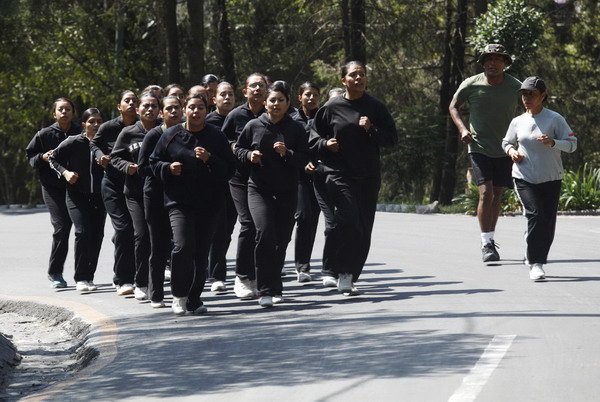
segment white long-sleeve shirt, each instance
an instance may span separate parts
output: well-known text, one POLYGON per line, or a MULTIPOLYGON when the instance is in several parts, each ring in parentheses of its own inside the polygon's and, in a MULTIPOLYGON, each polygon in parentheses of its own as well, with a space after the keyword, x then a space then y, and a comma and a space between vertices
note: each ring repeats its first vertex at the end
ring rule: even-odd
POLYGON ((510 148, 515 149, 525 156, 521 162, 513 164, 512 173, 513 177, 535 184, 563 179, 564 171, 560 155, 561 151, 570 153, 575 151, 577 147, 577 140, 565 119, 559 114, 544 107, 541 112, 536 114, 525 113, 513 119, 502 142, 503 149, 508 155, 510 148), (550 147, 537 140, 541 135, 547 135, 555 141, 555 145, 550 147))

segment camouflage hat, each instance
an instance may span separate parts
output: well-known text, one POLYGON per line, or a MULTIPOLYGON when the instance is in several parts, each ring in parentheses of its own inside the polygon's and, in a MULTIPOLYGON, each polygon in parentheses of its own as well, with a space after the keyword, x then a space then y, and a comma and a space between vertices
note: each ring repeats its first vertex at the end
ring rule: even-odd
POLYGON ((487 56, 491 54, 495 54, 503 56, 506 62, 507 66, 511 64, 513 60, 510 54, 506 50, 503 45, 499 44, 487 44, 484 49, 478 60, 479 63, 482 64, 487 56))

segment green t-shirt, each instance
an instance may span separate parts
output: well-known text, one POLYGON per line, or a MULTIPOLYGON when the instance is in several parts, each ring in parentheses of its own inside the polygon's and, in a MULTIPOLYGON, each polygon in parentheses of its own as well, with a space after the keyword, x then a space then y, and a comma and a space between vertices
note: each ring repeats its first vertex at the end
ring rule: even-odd
POLYGON ((501 84, 492 86, 488 83, 484 73, 467 78, 463 81, 454 95, 456 99, 462 103, 468 102, 470 107, 470 115, 469 119, 470 131, 475 140, 469 144, 468 153, 480 153, 490 157, 506 157, 501 144, 511 121, 515 117, 517 105, 520 95, 519 90, 522 82, 506 73, 501 84))

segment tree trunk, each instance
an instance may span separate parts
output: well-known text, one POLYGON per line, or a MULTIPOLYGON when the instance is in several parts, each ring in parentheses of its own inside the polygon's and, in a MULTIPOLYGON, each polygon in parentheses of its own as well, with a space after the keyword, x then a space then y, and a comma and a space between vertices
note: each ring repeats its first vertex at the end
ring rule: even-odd
POLYGON ((343 39, 344 50, 345 60, 348 61, 352 60, 350 25, 349 13, 348 0, 340 0, 340 10, 341 14, 343 39))
POLYGON ((365 28, 366 17, 364 0, 351 0, 350 15, 350 26, 351 50, 352 60, 356 60, 361 61, 366 64, 365 28))
POLYGON ((176 0, 164 0, 162 7, 162 15, 166 33, 166 49, 167 71, 167 81, 170 83, 180 83, 181 78, 180 73, 179 50, 179 45, 177 25, 177 18, 176 14, 177 2, 176 0))
POLYGON ((187 6, 190 28, 190 47, 188 50, 189 72, 189 86, 200 84, 201 79, 204 73, 204 0, 187 0, 187 6))
POLYGON ((217 3, 219 16, 218 29, 220 48, 220 56, 222 69, 220 75, 224 77, 226 81, 233 85, 235 89, 236 83, 236 76, 234 52, 231 43, 230 27, 228 17, 226 2, 225 0, 218 0, 217 3))
MULTIPOLYGON (((454 189, 456 185, 456 164, 458 149, 458 130, 451 120, 447 111, 446 118, 446 123, 447 131, 446 136, 445 159, 443 168, 439 199, 440 203, 447 205, 451 203, 454 193, 454 189)), ((461 83, 463 78, 467 19, 468 5, 467 0, 458 0, 457 11, 457 20, 452 43, 452 71, 450 81, 449 93, 453 94, 461 83)), ((449 96, 448 105, 451 98, 449 96)))
MULTIPOLYGON (((446 0, 446 22, 444 38, 444 54, 442 64, 442 70, 441 83, 439 95, 439 113, 443 121, 447 121, 449 104, 452 96, 450 88, 450 76, 452 68, 452 44, 453 10, 453 0, 446 0)), ((430 196, 430 203, 439 199, 443 169, 444 149, 443 145, 447 134, 448 127, 445 125, 444 130, 440 129, 440 134, 435 139, 435 145, 438 150, 434 171, 431 191, 430 196)))

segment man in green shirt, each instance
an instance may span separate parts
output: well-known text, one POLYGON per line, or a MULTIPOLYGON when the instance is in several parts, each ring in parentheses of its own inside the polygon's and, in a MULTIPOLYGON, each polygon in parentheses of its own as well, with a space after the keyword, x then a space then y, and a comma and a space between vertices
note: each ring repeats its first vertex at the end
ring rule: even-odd
POLYGON ((511 169, 512 162, 503 151, 501 142, 516 111, 521 82, 504 71, 512 63, 512 59, 503 46, 498 44, 489 44, 485 48, 478 61, 482 65, 484 72, 468 78, 461 83, 452 100, 449 107, 450 116, 458 129, 461 142, 468 145, 468 151, 479 189, 479 200, 477 212, 481 233, 483 262, 496 261, 500 259, 494 239, 495 228, 500 210, 500 199, 506 187, 512 187, 511 169), (470 105, 469 127, 465 124, 459 109, 466 103, 470 105))

